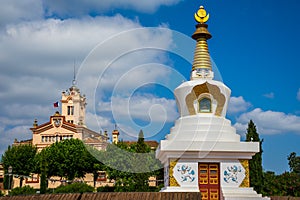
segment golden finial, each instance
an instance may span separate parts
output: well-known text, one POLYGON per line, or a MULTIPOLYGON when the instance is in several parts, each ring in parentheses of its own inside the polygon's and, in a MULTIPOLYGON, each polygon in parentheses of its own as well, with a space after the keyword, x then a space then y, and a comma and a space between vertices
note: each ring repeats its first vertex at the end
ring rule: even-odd
POLYGON ((209 14, 206 13, 206 11, 203 6, 200 6, 199 10, 194 15, 196 21, 202 24, 208 21, 209 17, 209 14))

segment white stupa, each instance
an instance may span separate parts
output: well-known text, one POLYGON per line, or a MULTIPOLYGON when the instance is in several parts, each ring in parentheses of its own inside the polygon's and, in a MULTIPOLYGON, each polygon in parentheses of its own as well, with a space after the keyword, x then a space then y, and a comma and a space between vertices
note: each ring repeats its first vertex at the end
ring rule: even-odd
POLYGON ((226 85, 219 81, 215 81, 210 57, 208 49, 207 40, 213 36, 208 32, 206 23, 209 17, 202 5, 195 15, 197 23, 196 30, 192 37, 197 41, 190 80, 177 87, 174 92, 180 114, 180 118, 176 120, 174 127, 172 127, 170 132, 160 144, 156 152, 156 157, 164 164, 164 185, 163 192, 201 192, 202 200, 215 200, 222 199, 226 200, 259 199, 267 199, 256 193, 249 185, 249 167, 248 162, 255 153, 259 152, 259 142, 241 142, 239 136, 229 120, 225 118, 231 91, 226 85))

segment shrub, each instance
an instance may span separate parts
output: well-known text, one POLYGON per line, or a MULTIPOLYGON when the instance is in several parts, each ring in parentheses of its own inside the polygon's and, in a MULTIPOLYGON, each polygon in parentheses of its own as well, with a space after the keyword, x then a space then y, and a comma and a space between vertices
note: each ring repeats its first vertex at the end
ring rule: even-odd
POLYGON ((36 192, 36 190, 34 188, 27 185, 28 186, 21 187, 17 187, 11 190, 9 193, 10 196, 22 195, 26 195, 35 194, 36 192))
POLYGON ((93 192, 94 190, 94 188, 93 187, 88 185, 85 183, 73 183, 71 184, 57 187, 54 191, 54 193, 80 193, 93 192))
POLYGON ((99 187, 97 188, 97 192, 114 192, 115 188, 116 187, 104 186, 103 187, 99 187))

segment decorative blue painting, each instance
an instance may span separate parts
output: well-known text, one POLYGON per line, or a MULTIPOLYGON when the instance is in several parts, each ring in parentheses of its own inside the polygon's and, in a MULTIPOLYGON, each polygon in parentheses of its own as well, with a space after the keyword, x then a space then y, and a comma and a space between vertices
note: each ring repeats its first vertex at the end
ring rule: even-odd
POLYGON ((243 172, 242 171, 242 170, 241 166, 234 165, 226 168, 228 169, 224 171, 224 180, 226 183, 233 182, 237 183, 239 182, 238 177, 239 173, 243 172))
POLYGON ((177 171, 180 172, 181 176, 181 182, 193 182, 195 179, 195 170, 191 167, 187 165, 183 164, 184 165, 178 165, 177 168, 178 168, 177 171))

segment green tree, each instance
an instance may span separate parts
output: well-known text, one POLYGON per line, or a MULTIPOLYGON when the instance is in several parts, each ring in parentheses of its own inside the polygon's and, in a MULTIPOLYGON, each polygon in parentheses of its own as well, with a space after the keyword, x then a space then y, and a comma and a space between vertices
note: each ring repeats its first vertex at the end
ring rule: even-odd
POLYGON ((75 139, 69 139, 71 140, 66 140, 59 142, 57 142, 46 148, 41 151, 38 157, 39 162, 40 170, 47 174, 47 178, 54 176, 58 176, 62 178, 65 178, 72 181, 75 178, 80 178, 84 177, 86 173, 92 173, 94 170, 95 159, 92 159, 92 156, 86 148, 82 141, 75 139))
MULTIPOLYGON (((36 165, 36 161, 35 157, 37 152, 37 149, 31 145, 21 145, 17 146, 13 146, 11 147, 9 146, 8 148, 2 156, 2 160, 4 169, 6 175, 8 172, 8 167, 12 165, 13 173, 14 175, 18 175, 20 178, 20 182, 19 186, 22 187, 22 183, 24 178, 24 176, 29 176, 34 170, 36 165)), ((5 182, 7 182, 7 178, 5 176, 5 182)))
POLYGON ((250 122, 249 121, 248 126, 246 136, 246 141, 251 142, 259 142, 259 152, 254 155, 251 160, 249 160, 250 180, 250 186, 255 188, 254 189, 259 193, 263 192, 262 191, 263 181, 263 177, 262 158, 262 144, 263 140, 260 140, 259 135, 257 132, 256 127, 253 121, 251 119, 250 122))
POLYGON ((17 187, 13 189, 9 192, 9 196, 24 195, 31 195, 36 193, 36 190, 34 188, 27 185, 23 187, 17 187))
POLYGON ((295 173, 300 174, 300 157, 295 154, 297 153, 293 152, 288 156, 288 162, 290 169, 290 171, 295 173))
POLYGON ((58 187, 54 190, 54 193, 82 193, 93 192, 94 190, 95 189, 91 186, 86 184, 87 183, 82 183, 79 182, 75 183, 74 183, 67 185, 64 186, 62 185, 58 187))
POLYGON ((149 146, 145 144, 144 139, 143 131, 140 131, 138 141, 130 145, 123 142, 119 142, 118 144, 112 144, 108 146, 105 152, 102 152, 102 156, 101 160, 105 158, 105 163, 107 167, 108 178, 116 180, 115 187, 115 191, 128 191, 126 192, 135 191, 149 191, 148 179, 151 175, 155 175, 159 173, 159 170, 153 171, 153 169, 161 169, 161 164, 155 157, 155 152, 151 152, 151 150, 149 146))
MULTIPOLYGON (((145 154, 150 152, 150 148, 145 144, 144 139, 144 135, 142 130, 141 129, 138 136, 138 140, 136 144, 136 154, 137 152, 139 156, 135 157, 135 162, 140 164, 137 165, 139 166, 143 166, 146 164, 148 164, 148 160, 142 159, 141 159, 145 154)), ((135 190, 138 191, 147 191, 149 190, 149 186, 148 181, 151 174, 150 172, 142 172, 142 170, 141 168, 141 172, 133 174, 133 176, 135 184, 135 190)))

